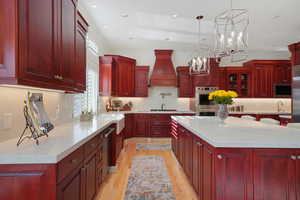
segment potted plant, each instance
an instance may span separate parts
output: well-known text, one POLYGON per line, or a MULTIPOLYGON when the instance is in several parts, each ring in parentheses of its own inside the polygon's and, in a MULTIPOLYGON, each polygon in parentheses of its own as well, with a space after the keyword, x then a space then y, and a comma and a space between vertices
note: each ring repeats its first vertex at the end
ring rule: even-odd
POLYGON ((216 91, 209 93, 209 100, 214 101, 215 104, 218 104, 219 108, 218 112, 217 113, 218 117, 220 118, 222 123, 224 124, 225 119, 228 117, 228 110, 227 106, 229 103, 229 105, 233 103, 233 98, 239 97, 238 96, 238 94, 234 91, 216 90, 216 91))

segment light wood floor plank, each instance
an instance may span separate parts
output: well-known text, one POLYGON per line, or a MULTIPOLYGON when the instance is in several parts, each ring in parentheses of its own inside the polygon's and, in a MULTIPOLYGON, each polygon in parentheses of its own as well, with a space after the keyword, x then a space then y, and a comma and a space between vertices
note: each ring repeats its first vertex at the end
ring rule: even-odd
POLYGON ((125 146, 121 154, 117 163, 117 172, 113 173, 108 176, 105 182, 102 186, 99 193, 96 198, 96 200, 123 200, 127 185, 127 183, 130 172, 131 163, 134 156, 139 155, 157 155, 162 156, 165 160, 166 166, 173 186, 173 190, 177 200, 198 200, 197 194, 195 192, 193 188, 190 184, 182 169, 179 165, 176 159, 171 151, 136 151, 136 143, 170 143, 170 141, 165 139, 157 140, 158 139, 152 140, 146 139, 142 139, 130 139, 125 142, 125 146))

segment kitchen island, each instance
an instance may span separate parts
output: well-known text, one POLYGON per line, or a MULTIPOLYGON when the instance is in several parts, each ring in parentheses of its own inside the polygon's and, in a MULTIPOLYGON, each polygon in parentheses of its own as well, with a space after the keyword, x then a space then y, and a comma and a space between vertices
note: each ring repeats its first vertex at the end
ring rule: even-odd
POLYGON ((214 200, 287 200, 300 198, 300 135, 299 130, 290 128, 264 124, 260 122, 245 120, 231 117, 227 119, 225 125, 221 125, 218 119, 214 117, 179 117, 173 116, 171 132, 172 136, 172 147, 174 154, 183 168, 186 174, 199 196, 199 199, 214 200))

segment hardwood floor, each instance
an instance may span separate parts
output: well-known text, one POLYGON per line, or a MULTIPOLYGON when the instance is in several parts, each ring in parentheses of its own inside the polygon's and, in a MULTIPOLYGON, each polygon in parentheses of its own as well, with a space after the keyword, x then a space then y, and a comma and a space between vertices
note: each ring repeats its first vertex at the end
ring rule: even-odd
POLYGON ((117 166, 117 170, 115 173, 111 173, 103 185, 96 199, 97 200, 123 200, 125 192, 127 185, 127 181, 129 176, 132 158, 136 155, 157 155, 162 156, 165 160, 167 169, 172 182, 174 192, 177 200, 197 200, 197 195, 190 184, 183 171, 183 170, 177 162, 176 159, 171 150, 169 151, 136 151, 135 146, 138 143, 169 143, 171 140, 161 139, 130 139, 125 142, 125 146, 119 158, 117 166))

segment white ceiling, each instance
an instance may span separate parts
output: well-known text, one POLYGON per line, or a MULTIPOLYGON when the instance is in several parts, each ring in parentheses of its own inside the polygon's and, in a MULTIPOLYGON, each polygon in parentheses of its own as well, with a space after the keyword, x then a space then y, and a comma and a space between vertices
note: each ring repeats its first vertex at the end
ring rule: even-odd
MULTIPOLYGON (((170 48, 180 50, 194 49, 196 46, 198 26, 195 17, 198 15, 204 15, 205 19, 202 23, 202 35, 205 39, 204 43, 213 46, 214 32, 214 17, 229 8, 230 0, 125 0, 83 0, 81 1, 94 19, 106 40, 112 48, 170 48), (175 18, 171 16, 175 14, 179 16, 175 18), (122 17, 122 15, 128 15, 128 17, 122 17)), ((233 0, 233 7, 248 9, 250 17, 249 36, 249 49, 255 51, 255 50, 274 51, 287 51, 287 45, 296 42, 300 41, 300 15, 299 11, 300 5, 300 0, 233 0)))

